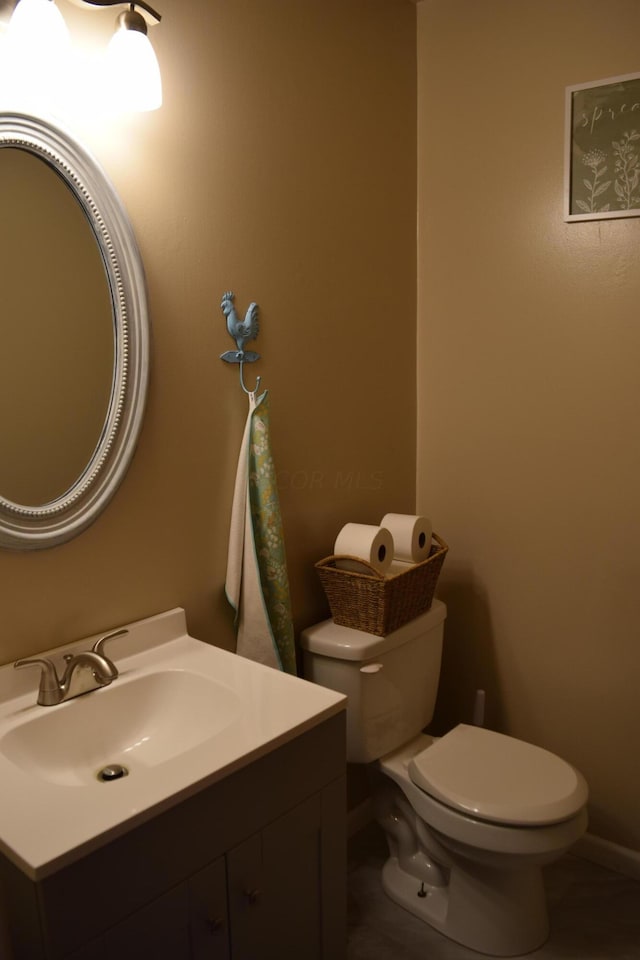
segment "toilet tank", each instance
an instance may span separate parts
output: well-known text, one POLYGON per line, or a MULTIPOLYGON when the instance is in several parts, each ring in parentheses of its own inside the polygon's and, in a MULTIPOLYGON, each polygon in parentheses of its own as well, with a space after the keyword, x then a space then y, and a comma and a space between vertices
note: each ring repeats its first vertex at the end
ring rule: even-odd
POLYGON ((430 610, 385 637, 381 637, 336 624, 330 619, 303 630, 299 640, 303 651, 304 675, 306 679, 347 695, 347 758, 349 762, 367 763, 381 757, 417 736, 432 719, 438 688, 446 607, 441 601, 434 600, 430 610))

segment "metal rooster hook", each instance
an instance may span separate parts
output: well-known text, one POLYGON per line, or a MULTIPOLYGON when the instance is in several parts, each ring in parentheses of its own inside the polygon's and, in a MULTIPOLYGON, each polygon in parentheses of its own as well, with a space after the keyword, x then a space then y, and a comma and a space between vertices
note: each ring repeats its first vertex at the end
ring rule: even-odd
POLYGON ((246 387, 243 377, 243 365, 260 359, 260 354, 244 349, 246 343, 256 339, 259 331, 259 311, 258 304, 254 302, 250 303, 243 320, 238 317, 234 303, 235 296, 232 291, 228 291, 223 294, 221 302, 221 309, 227 321, 227 330, 236 344, 237 349, 228 351, 220 355, 220 359, 230 363, 238 363, 240 367, 240 384, 245 393, 249 395, 254 394, 259 390, 261 379, 258 375, 255 389, 251 390, 246 387))

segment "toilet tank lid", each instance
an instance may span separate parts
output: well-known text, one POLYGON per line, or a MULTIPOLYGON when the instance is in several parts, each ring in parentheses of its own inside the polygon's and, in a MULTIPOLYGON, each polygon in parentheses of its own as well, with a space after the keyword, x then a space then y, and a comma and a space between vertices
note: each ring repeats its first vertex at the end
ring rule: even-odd
POLYGON ((441 601, 434 599, 429 610, 396 630, 382 637, 335 623, 331 618, 305 629, 300 636, 300 644, 303 650, 318 655, 352 661, 363 661, 375 658, 414 639, 421 634, 428 632, 442 623, 446 617, 446 605, 441 601))

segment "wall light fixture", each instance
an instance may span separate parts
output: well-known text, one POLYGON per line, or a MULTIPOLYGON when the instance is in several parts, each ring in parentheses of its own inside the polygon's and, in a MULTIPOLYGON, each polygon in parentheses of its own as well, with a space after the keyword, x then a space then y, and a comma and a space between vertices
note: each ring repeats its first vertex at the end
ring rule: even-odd
MULTIPOLYGON (((106 50, 106 82, 110 97, 129 111, 145 111, 157 109, 162 103, 162 86, 158 62, 147 35, 147 22, 159 23, 162 16, 143 0, 71 0, 76 6, 100 8, 116 6, 129 7, 117 17, 117 28, 106 50)), ((32 87, 63 81, 70 42, 65 22, 54 0, 18 0, 7 30, 7 54, 10 61, 22 75, 21 81, 32 87)))

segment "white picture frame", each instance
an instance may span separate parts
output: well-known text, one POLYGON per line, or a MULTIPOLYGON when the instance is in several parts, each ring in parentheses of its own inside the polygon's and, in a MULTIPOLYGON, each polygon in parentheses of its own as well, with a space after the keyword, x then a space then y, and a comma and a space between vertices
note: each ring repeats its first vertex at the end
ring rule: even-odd
POLYGON ((566 222, 610 219, 640 216, 640 72, 566 87, 565 139, 564 218, 566 222))

